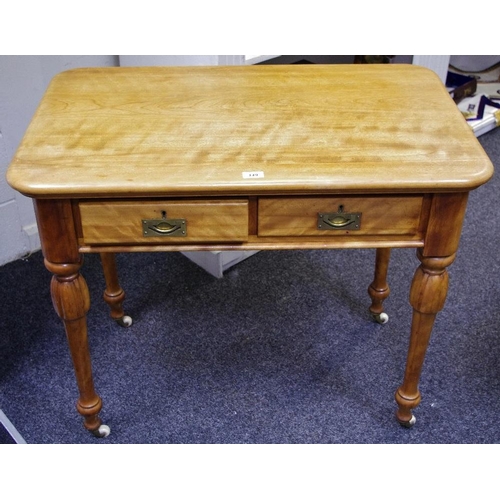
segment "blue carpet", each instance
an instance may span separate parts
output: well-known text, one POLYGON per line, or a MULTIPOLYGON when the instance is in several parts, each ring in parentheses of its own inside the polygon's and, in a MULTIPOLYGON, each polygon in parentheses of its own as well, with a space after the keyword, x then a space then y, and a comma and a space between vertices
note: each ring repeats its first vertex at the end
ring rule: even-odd
POLYGON ((5 427, 0 423, 0 444, 16 444, 15 440, 12 437, 5 427))
MULTIPOLYGON (((134 319, 134 326, 124 330, 108 318, 108 310, 101 297, 104 286, 98 255, 86 256, 83 273, 88 282, 93 303, 89 316, 89 335, 96 388, 105 403, 101 415, 112 431, 109 437, 100 441, 85 431, 75 409, 77 391, 63 329, 50 303, 49 276, 38 253, 0 268, 0 405, 27 443, 500 443, 500 429, 496 421, 500 410, 500 287, 499 270, 500 220, 496 215, 500 208, 500 180, 497 176, 489 183, 471 194, 461 245, 456 261, 450 268, 450 288, 447 303, 436 322, 420 384, 423 400, 416 411, 417 423, 412 429, 401 428, 395 419, 394 392, 402 381, 411 316, 408 300, 409 285, 418 262, 414 250, 394 249, 388 277, 392 292, 385 306, 391 320, 385 325, 374 324, 369 316, 367 288, 373 277, 374 250, 261 252, 228 271, 222 280, 215 279, 180 254, 121 254, 117 258, 122 285, 127 293, 126 310, 134 319)), ((500 165, 500 129, 482 136, 481 143, 499 169, 500 165)))

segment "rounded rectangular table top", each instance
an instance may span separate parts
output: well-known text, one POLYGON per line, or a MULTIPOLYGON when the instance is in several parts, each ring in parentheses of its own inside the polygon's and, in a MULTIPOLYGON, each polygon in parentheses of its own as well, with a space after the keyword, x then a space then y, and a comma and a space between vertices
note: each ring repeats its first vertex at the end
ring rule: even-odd
POLYGON ((409 65, 265 65, 257 66, 98 68, 72 70, 59 74, 52 80, 12 161, 7 174, 9 184, 26 195, 36 197, 108 197, 212 195, 349 192, 416 192, 465 191, 476 188, 488 180, 493 172, 492 164, 437 76, 427 69, 409 65))

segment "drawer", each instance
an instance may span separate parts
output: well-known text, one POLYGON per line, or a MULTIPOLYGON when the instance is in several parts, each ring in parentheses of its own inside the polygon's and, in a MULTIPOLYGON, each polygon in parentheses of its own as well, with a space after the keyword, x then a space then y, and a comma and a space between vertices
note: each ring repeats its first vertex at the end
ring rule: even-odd
POLYGON ((268 197, 259 199, 258 212, 258 236, 320 236, 326 238, 349 234, 361 236, 366 235, 415 235, 419 232, 420 219, 422 208, 423 196, 345 196, 333 197, 268 197), (321 225, 326 229, 319 229, 318 214, 334 214, 339 212, 339 206, 342 214, 359 214, 359 229, 354 223, 345 228, 341 227, 333 229, 328 225, 321 225))
POLYGON ((92 201, 79 203, 83 244, 113 244, 136 243, 177 244, 203 242, 239 242, 246 241, 248 237, 248 201, 243 199, 229 200, 155 201, 92 201), (180 230, 170 231, 170 227, 176 227, 179 223, 180 230), (154 231, 149 230, 148 226, 152 226, 154 231), (146 236, 145 232, 151 235, 146 236))

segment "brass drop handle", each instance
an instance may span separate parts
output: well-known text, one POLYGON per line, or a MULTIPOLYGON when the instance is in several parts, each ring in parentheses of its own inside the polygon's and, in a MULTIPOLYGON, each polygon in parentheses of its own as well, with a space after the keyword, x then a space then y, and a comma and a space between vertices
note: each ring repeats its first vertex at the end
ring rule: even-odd
POLYGON ((178 225, 173 225, 165 221, 162 221, 155 225, 152 225, 148 226, 150 230, 154 231, 160 234, 165 235, 170 234, 174 232, 180 228, 180 226, 178 225))
POLYGON ((167 219, 166 211, 162 211, 162 219, 143 219, 142 222, 143 236, 148 237, 160 237, 187 237, 186 219, 167 219))
POLYGON ((317 224, 317 228, 321 230, 336 230, 347 229, 351 231, 355 231, 360 229, 361 221, 361 213, 344 213, 344 205, 340 205, 337 212, 333 213, 318 213, 317 224))
POLYGON ((336 215, 338 216, 327 218, 329 217, 323 217, 323 222, 324 222, 335 228, 341 228, 347 226, 353 222, 354 221, 350 218, 345 217, 340 215, 336 215))

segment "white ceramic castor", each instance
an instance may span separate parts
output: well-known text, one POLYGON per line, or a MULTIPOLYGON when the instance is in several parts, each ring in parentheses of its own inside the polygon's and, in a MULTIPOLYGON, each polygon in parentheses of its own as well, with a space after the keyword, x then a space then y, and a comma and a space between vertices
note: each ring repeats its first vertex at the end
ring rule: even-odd
POLYGON ((379 314, 374 314, 373 316, 376 322, 377 322, 380 324, 385 324, 388 322, 389 318, 389 316, 384 312, 383 312, 379 314))
POLYGON ((416 422, 416 418, 413 414, 411 418, 408 422, 401 422, 401 424, 403 427, 410 428, 414 426, 416 422))
POLYGON ((92 432, 97 437, 104 438, 110 435, 110 427, 107 425, 103 424, 99 426, 99 428, 92 432))
POLYGON ((123 317, 116 319, 116 321, 120 326, 125 327, 130 327, 133 323, 132 317, 125 315, 123 317))

